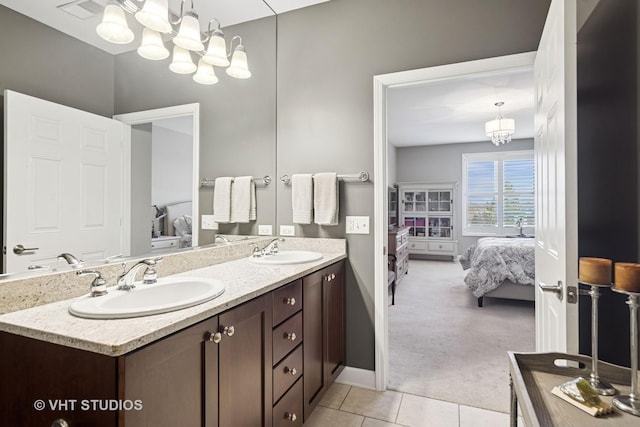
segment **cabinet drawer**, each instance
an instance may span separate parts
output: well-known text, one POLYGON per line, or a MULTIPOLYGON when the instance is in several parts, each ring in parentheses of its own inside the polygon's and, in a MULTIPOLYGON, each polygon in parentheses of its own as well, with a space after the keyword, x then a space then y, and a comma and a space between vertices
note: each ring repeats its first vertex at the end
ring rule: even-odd
POLYGON ((301 310, 302 306, 302 278, 292 283, 284 286, 278 289, 273 292, 273 326, 277 325, 292 315, 301 310))
POLYGON ((407 233, 403 233, 400 237, 401 241, 401 245, 402 244, 408 243, 409 239, 409 236, 408 231, 407 233))
POLYGON ((296 350, 289 355, 273 368, 273 403, 277 402, 280 398, 303 373, 302 350, 302 346, 298 346, 296 350))
POLYGON ((160 239, 158 240, 152 239, 151 246, 152 250, 155 249, 176 248, 179 246, 179 240, 180 239, 177 238, 173 239, 160 239))
POLYGON ((297 382, 273 408, 273 427, 301 427, 303 423, 303 395, 302 380, 298 380, 297 382))
POLYGON ((426 242, 422 241, 418 241, 420 242, 409 242, 409 250, 412 251, 422 251, 426 250, 427 247, 426 242))
POLYGON ((454 252, 454 243, 452 242, 440 242, 434 241, 432 242, 428 242, 428 251, 433 252, 441 252, 450 253, 454 252))
POLYGON ((405 266, 403 260, 398 260, 400 261, 396 263, 396 283, 398 282, 398 278, 402 276, 404 274, 405 270, 405 266))
POLYGON ((297 345, 301 342, 303 338, 302 313, 298 313, 273 330, 273 362, 276 363, 292 350, 297 345))
POLYGON ((403 246, 397 250, 396 255, 397 259, 400 260, 404 258, 408 255, 409 249, 408 245, 405 245, 403 246))

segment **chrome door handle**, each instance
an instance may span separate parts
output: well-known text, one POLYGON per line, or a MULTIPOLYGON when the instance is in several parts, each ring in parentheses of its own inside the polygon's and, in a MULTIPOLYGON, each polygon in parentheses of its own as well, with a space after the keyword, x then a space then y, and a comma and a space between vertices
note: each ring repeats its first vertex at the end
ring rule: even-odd
POLYGON ((539 281, 538 283, 538 287, 543 291, 556 293, 556 294, 560 300, 562 300, 563 294, 563 288, 562 281, 558 281, 556 285, 548 285, 544 283, 539 281))
POLYGON ((15 245, 13 249, 14 254, 20 255, 24 253, 25 252, 33 252, 39 249, 40 248, 26 248, 21 244, 17 244, 19 245, 15 245))

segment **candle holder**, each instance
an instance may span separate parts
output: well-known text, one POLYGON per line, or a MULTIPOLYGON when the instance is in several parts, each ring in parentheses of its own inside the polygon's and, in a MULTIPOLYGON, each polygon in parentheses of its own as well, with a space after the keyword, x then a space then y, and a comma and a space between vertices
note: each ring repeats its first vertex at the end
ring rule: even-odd
POLYGON ((630 292, 614 288, 614 291, 628 296, 627 303, 630 309, 630 333, 631 355, 631 391, 629 395, 616 396, 613 400, 613 405, 620 410, 636 416, 640 416, 640 396, 638 388, 638 321, 637 313, 638 305, 638 297, 640 297, 640 293, 630 292))
POLYGON ((590 287, 590 291, 586 292, 592 299, 591 328, 592 358, 592 366, 589 381, 591 386, 599 395, 610 396, 614 395, 618 392, 614 387, 600 379, 598 372, 598 335, 598 326, 599 322, 598 317, 598 302, 600 295, 599 287, 604 287, 611 288, 612 284, 599 284, 579 282, 590 287))

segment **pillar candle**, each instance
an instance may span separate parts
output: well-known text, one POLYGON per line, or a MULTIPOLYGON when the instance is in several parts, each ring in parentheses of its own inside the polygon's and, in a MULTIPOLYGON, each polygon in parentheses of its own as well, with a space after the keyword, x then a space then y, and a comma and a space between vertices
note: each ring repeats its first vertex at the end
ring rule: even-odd
POLYGON ((581 257, 579 260, 579 281, 588 284, 603 284, 611 285, 612 262, 610 259, 586 257, 581 257))
POLYGON ((621 262, 619 263, 615 263, 615 288, 629 292, 640 293, 640 264, 634 263, 627 263, 621 262))

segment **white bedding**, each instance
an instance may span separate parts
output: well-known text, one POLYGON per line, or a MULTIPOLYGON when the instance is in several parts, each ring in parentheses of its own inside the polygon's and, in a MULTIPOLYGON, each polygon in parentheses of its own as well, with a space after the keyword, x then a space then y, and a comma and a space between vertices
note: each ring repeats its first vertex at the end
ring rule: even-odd
POLYGON ((535 269, 534 238, 482 238, 467 249, 460 259, 463 269, 468 270, 465 281, 475 297, 479 298, 491 291, 499 287, 504 280, 508 280, 516 284, 534 286, 535 269))

